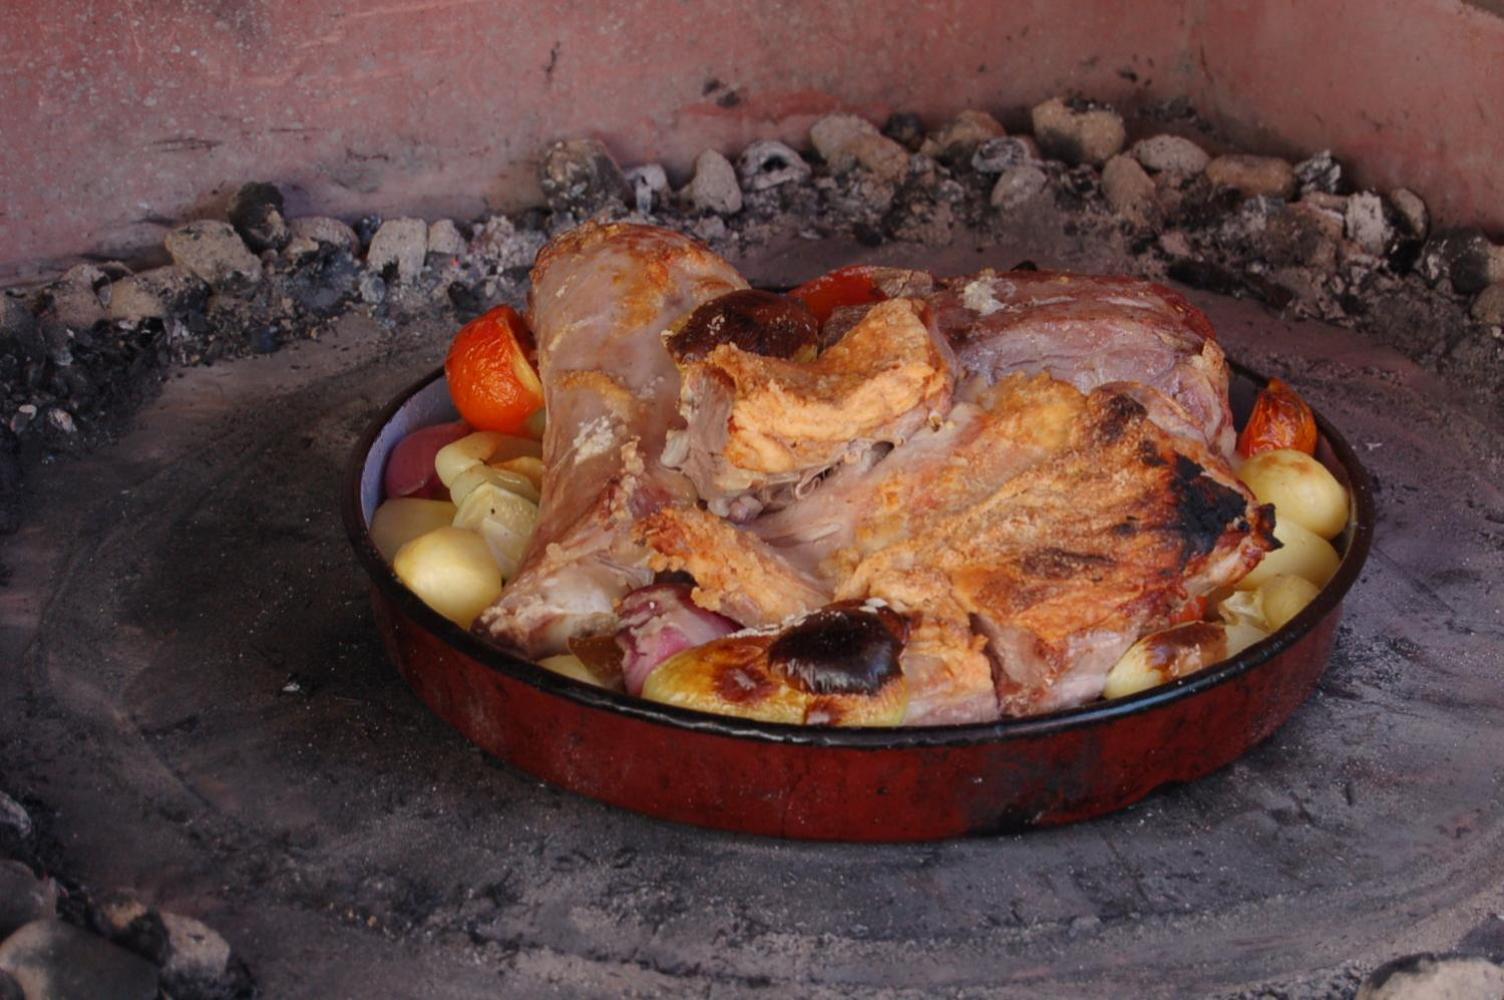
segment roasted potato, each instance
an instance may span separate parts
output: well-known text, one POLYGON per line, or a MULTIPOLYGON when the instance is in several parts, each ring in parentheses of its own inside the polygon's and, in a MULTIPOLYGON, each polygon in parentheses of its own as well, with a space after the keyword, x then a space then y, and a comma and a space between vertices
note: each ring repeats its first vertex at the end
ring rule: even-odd
POLYGON ((1264 618, 1270 630, 1276 630, 1283 627, 1311 602, 1319 592, 1317 585, 1303 577, 1292 575, 1275 575, 1262 584, 1257 591, 1264 618))
POLYGON ((531 479, 519 472, 504 468, 477 464, 460 473, 449 487, 452 502, 461 506, 473 489, 483 484, 492 484, 513 493, 534 504, 539 501, 539 492, 531 479))
POLYGON ((1349 518, 1349 501, 1347 492, 1326 467, 1309 455, 1290 449, 1280 449, 1257 454, 1243 463, 1237 474, 1261 502, 1275 505, 1277 519, 1282 522, 1293 521, 1324 539, 1330 540, 1342 532, 1349 518))
POLYGON ((534 503, 501 486, 486 482, 474 488, 457 509, 453 523, 455 527, 478 532, 505 580, 515 576, 538 519, 538 508, 534 503))
POLYGON ((1226 659, 1262 638, 1267 634, 1247 623, 1190 622, 1147 635, 1130 647, 1108 673, 1104 696, 1109 699, 1125 697, 1191 674, 1226 659))
POLYGON ((1282 575, 1293 575, 1302 577, 1319 587, 1324 586, 1335 573, 1340 563, 1340 558, 1331 544, 1293 520, 1281 516, 1277 506, 1274 536, 1281 542, 1282 547, 1266 554, 1256 568, 1235 585, 1241 590, 1257 589, 1274 577, 1282 575))

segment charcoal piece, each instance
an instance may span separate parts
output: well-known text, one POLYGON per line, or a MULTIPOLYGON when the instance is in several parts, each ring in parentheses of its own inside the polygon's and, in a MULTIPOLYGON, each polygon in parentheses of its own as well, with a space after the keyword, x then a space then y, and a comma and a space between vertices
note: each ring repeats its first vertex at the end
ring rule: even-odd
POLYGON ((148 319, 161 319, 173 313, 203 308, 208 296, 208 287, 200 278, 187 269, 177 265, 168 265, 124 278, 110 286, 109 315, 112 320, 135 324, 148 319))
POLYGON ((384 220, 380 214, 370 214, 361 217, 354 223, 353 230, 362 249, 367 248, 377 232, 381 227, 384 220))
POLYGON ((175 263, 196 275, 216 290, 231 294, 245 294, 262 281, 263 273, 260 261, 248 248, 235 229, 227 223, 214 220, 199 220, 180 227, 167 234, 164 243, 175 263))
POLYGON ((367 267, 389 281, 407 283, 416 279, 421 273, 426 261, 428 238, 428 225, 420 218, 399 218, 385 221, 372 239, 367 252, 367 267))
POLYGON ((898 142, 911 152, 918 152, 925 139, 926 132, 922 119, 916 114, 905 112, 896 112, 888 116, 881 129, 881 134, 898 142))
POLYGON ((227 210, 230 223, 252 251, 278 250, 287 245, 291 235, 289 227, 283 215, 285 205, 283 195, 275 185, 265 182, 251 182, 240 187, 231 197, 227 210))
POLYGON ((1039 195, 1047 187, 1048 179, 1041 168, 1031 163, 1026 163, 1015 167, 1008 168, 1001 172, 989 195, 989 202, 995 208, 1006 211, 1020 207, 1039 195))
POLYGON ((954 169, 969 164, 973 154, 983 142, 1005 136, 1004 128, 987 112, 972 109, 962 111, 927 137, 919 151, 954 169))
POLYGON ((1452 230, 1435 236, 1424 245, 1416 262, 1416 269, 1426 281, 1434 287, 1448 280, 1457 293, 1472 294, 1480 291, 1490 283, 1490 266, 1493 249, 1488 239, 1479 228, 1452 230))
POLYGON ((1300 194, 1319 192, 1334 194, 1343 193, 1344 186, 1342 166, 1333 156, 1330 150, 1324 150, 1298 163, 1294 168, 1294 174, 1300 194))
POLYGON ((1065 100, 1057 97, 1036 106, 1030 111, 1034 136, 1043 154, 1071 165, 1086 164, 1100 166, 1123 149, 1126 133, 1122 117, 1108 107, 1077 99, 1065 100))
POLYGON ((1504 996, 1504 968, 1486 958, 1470 955, 1419 953, 1392 960, 1374 971, 1358 990, 1357 1000, 1427 1000, 1431 998, 1504 996))
POLYGON ((1199 145, 1183 137, 1170 134, 1161 134, 1138 141, 1130 148, 1130 153, 1145 169, 1156 173, 1165 172, 1175 174, 1192 175, 1201 173, 1210 162, 1210 157, 1199 145))
POLYGON ((300 311, 316 317, 325 318, 335 315, 342 306, 357 295, 360 276, 360 267, 348 250, 325 244, 312 256, 304 258, 296 269, 283 280, 282 287, 300 311))
POLYGON ((633 193, 635 210, 640 214, 647 215, 651 213, 656 203, 661 205, 669 191, 669 185, 665 169, 658 163, 636 166, 626 172, 625 178, 633 193))
POLYGON ((450 304, 457 318, 463 322, 479 316, 484 310, 484 299, 470 286, 458 280, 447 285, 446 291, 450 304))
POLYGON ((1221 294, 1254 298, 1278 309, 1283 309, 1293 301, 1294 295, 1287 289, 1256 275, 1246 275, 1209 261, 1185 259, 1171 262, 1167 275, 1173 280, 1192 287, 1221 294))
POLYGON ((38 879, 28 866, 17 861, 0 861, 0 940, 31 921, 46 919, 54 915, 57 901, 57 888, 50 878, 38 879))
POLYGON ((39 361, 45 357, 46 349, 35 318, 22 301, 9 295, 0 295, 0 354, 11 354, 19 359, 39 361))
MULTIPOLYGON (((335 218, 320 216, 295 218, 288 224, 293 241, 302 241, 302 245, 308 253, 324 245, 347 250, 353 253, 359 251, 362 245, 361 239, 349 225, 335 218)), ((288 255, 296 255, 297 245, 289 243, 288 255)))
POLYGON ((883 135, 868 120, 852 114, 838 113, 824 116, 812 125, 809 133, 811 145, 833 175, 845 174, 859 167, 887 182, 896 183, 907 174, 910 160, 909 150, 897 142, 883 135))
POLYGON ((735 170, 723 154, 713 149, 703 150, 696 160, 694 174, 685 191, 690 203, 696 210, 724 215, 733 214, 741 210, 743 201, 735 170))
POLYGON ((161 913, 160 919, 165 935, 163 954, 160 960, 162 985, 171 996, 185 1000, 239 1000, 253 996, 255 989, 246 965, 232 950, 227 941, 213 929, 193 918, 171 913, 161 913))

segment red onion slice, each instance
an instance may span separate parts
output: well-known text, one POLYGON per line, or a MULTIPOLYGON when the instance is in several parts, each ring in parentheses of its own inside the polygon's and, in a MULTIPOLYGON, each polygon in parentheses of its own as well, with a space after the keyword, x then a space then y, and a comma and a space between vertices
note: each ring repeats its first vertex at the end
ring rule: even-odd
POLYGON ((615 638, 623 653, 622 671, 626 690, 634 696, 639 695, 649 674, 660 664, 677 653, 706 643, 740 629, 740 625, 732 619, 696 606, 690 599, 691 588, 684 584, 655 584, 631 592, 622 599, 619 608, 622 625, 615 638))

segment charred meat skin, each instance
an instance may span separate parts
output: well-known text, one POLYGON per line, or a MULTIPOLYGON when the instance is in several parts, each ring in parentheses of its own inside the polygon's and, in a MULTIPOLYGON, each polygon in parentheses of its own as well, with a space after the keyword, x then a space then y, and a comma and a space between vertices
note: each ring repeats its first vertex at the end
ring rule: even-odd
POLYGON ((819 324, 805 306, 794 299, 757 289, 744 289, 728 293, 698 307, 666 339, 666 345, 675 362, 701 361, 720 344, 729 344, 742 351, 770 357, 799 360, 813 360, 819 341, 819 324))

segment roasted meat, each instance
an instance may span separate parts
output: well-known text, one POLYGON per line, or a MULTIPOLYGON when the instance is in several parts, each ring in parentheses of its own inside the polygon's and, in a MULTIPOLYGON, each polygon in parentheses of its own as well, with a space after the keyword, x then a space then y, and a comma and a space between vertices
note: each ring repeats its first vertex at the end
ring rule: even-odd
POLYGON ((1164 432, 1131 395, 1107 386, 1087 395, 1050 376, 1013 376, 979 393, 970 385, 944 428, 918 436, 867 471, 833 479, 808 499, 752 525, 771 547, 833 588, 837 599, 880 598, 917 619, 903 661, 911 695, 907 723, 978 721, 1003 713, 1024 714, 1081 703, 1099 695, 1108 667, 1141 634, 1165 624, 1184 600, 1236 581, 1272 546, 1270 517, 1235 480, 1224 460, 1200 442, 1164 432))
POLYGON ((939 421, 949 409, 954 377, 949 349, 931 327, 925 307, 914 299, 892 299, 871 307, 858 324, 816 359, 806 362, 763 356, 726 343, 683 366, 679 405, 686 427, 670 433, 669 462, 685 470, 712 512, 741 522, 800 496, 835 465, 859 460, 875 447, 898 445, 922 427, 939 421))
POLYGON ((941 290, 928 300, 965 373, 996 381, 1010 374, 1046 372, 1086 393, 1111 382, 1136 383, 1162 394, 1164 403, 1149 406, 1151 417, 1175 434, 1193 426, 1208 445, 1230 458, 1234 441, 1225 358, 1204 315, 1169 288, 1137 279, 1023 271, 984 273, 944 281, 941 290))
MULTIPOLYGON (((902 610, 913 607, 952 625, 954 638, 933 653, 946 662, 967 663, 974 657, 975 641, 958 628, 964 622, 985 640, 985 652, 993 666, 999 707, 1006 714, 1029 714, 1079 704, 1101 695, 1108 669, 1141 634, 1165 626, 1184 601, 1238 580, 1272 547, 1272 516, 1235 480, 1226 464, 1208 449, 1161 430, 1133 398, 1108 388, 1077 398, 1068 413, 1040 411, 1040 419, 1064 416, 1059 447, 1028 467, 980 492, 966 483, 940 516, 920 518, 910 511, 875 511, 858 531, 859 561, 837 591, 837 598, 881 597, 902 610)), ((1010 394, 1010 403, 1031 408, 1023 387, 1010 394)), ((1035 381, 1038 390, 1054 404, 1055 386, 1035 381)))
POLYGON ((817 608, 830 601, 830 589, 814 578, 795 569, 783 555, 770 548, 760 537, 704 510, 691 505, 675 504, 664 507, 638 522, 634 536, 649 553, 648 564, 655 571, 688 573, 694 581, 692 596, 697 606, 724 614, 742 624, 755 627, 770 625, 817 608))
POLYGON ((587 225, 552 242, 535 265, 531 310, 549 413, 540 526, 517 577, 477 624, 482 633, 534 657, 561 652, 571 640, 610 643, 633 690, 678 704, 783 721, 907 725, 969 723, 1069 707, 1101 696, 1109 667, 1143 634, 1165 627, 1187 602, 1237 582, 1274 546, 1271 516, 1232 475, 1226 363, 1204 318, 1172 291, 1134 280, 1017 272, 938 281, 913 272, 843 269, 784 298, 749 292, 729 264, 682 236, 646 227, 587 225))
POLYGON ((517 577, 508 584, 502 598, 476 621, 479 632, 535 658, 563 651, 570 637, 614 629, 617 600, 653 579, 646 552, 633 540, 633 525, 668 502, 694 502, 693 485, 660 463, 665 435, 676 416, 678 372, 662 341, 663 332, 702 303, 747 284, 728 263, 688 237, 650 226, 586 224, 555 239, 539 255, 532 274, 530 321, 538 342, 538 362, 549 416, 542 449, 545 466, 539 524, 517 577))

